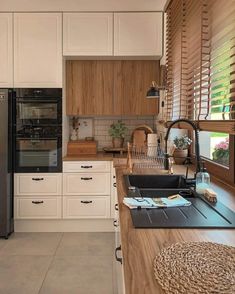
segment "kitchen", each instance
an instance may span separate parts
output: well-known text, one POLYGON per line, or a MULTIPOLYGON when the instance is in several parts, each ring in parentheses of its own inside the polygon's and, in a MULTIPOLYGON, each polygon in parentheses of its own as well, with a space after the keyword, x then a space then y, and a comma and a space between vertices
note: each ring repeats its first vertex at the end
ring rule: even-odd
MULTIPOLYGON (((234 26, 235 5, 233 1, 191 0, 110 1, 104 0, 74 1, 13 1, 0 0, 0 37, 2 45, 0 51, 1 127, 1 182, 0 260, 0 293, 138 293, 172 293, 176 288, 182 293, 214 293, 215 287, 207 282, 212 270, 217 273, 212 278, 218 293, 234 293, 234 231, 235 192, 234 185, 234 26), (160 217, 153 214, 163 212, 167 215, 176 208, 152 209, 129 209, 122 201, 129 194, 138 199, 135 193, 146 188, 165 193, 171 188, 177 192, 193 193, 192 206, 177 209, 184 217, 184 225, 176 223, 164 227, 162 221, 153 222, 160 217), (207 268, 200 268, 197 263, 189 265, 189 271, 180 268, 186 248, 199 244, 203 253, 214 251, 217 257, 201 256, 206 260, 207 268), (211 195, 219 200, 213 204, 194 193, 195 182, 205 181, 206 176, 211 195), (187 153, 182 164, 174 164, 172 159, 177 143, 176 136, 187 145, 187 153), (173 251, 175 243, 179 247, 178 255, 169 258, 178 261, 178 272, 182 279, 181 284, 172 263, 164 262, 159 269, 159 261, 173 251), (199 213, 204 226, 185 221, 188 212, 193 206, 199 213), (145 211, 153 223, 142 228, 134 217, 145 211), (113 145, 120 125, 123 129, 124 145, 113 145), (187 175, 178 179, 181 183, 179 189, 175 186, 170 187, 169 179, 179 174, 187 175), (131 184, 124 176, 132 172, 143 176, 131 184), (190 288, 188 280, 194 281, 188 272, 193 268, 197 289, 190 288), (174 175, 167 175, 165 186, 159 172, 166 174, 166 168, 174 175), (171 129, 167 149, 164 140, 167 129, 171 129), (200 269, 204 272, 205 281, 201 284, 200 269), (188 118, 197 129, 192 133, 192 125, 188 126, 188 118), (149 174, 154 174, 155 178, 151 187, 149 174), (217 275, 218 266, 223 274, 217 275), (170 123, 180 119, 174 126, 170 123), (203 209, 210 209, 207 215, 203 209), (202 203, 208 205, 202 209, 202 203), (198 174, 195 180, 194 171, 198 174)), ((187 252, 193 260, 201 259, 196 247, 187 252)))

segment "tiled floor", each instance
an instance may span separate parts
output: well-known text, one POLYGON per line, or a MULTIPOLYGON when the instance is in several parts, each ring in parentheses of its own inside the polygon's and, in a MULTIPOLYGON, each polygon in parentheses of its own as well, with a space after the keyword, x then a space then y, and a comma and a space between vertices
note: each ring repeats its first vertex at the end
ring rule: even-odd
POLYGON ((0 294, 99 294, 116 294, 115 284, 114 261, 114 233, 16 233, 7 240, 0 239, 0 294))

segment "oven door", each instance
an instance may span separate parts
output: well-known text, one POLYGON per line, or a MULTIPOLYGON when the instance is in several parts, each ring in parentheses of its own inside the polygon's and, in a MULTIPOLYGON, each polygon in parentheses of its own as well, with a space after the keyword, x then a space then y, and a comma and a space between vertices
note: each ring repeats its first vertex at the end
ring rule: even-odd
POLYGON ((58 125, 62 123, 62 112, 61 99, 57 99, 55 98, 51 99, 49 98, 45 99, 39 98, 16 98, 16 123, 24 125, 41 125, 56 124, 58 125))
POLYGON ((17 138, 16 141, 15 168, 15 172, 62 172, 62 140, 60 136, 56 138, 38 138, 34 139, 30 138, 17 138))

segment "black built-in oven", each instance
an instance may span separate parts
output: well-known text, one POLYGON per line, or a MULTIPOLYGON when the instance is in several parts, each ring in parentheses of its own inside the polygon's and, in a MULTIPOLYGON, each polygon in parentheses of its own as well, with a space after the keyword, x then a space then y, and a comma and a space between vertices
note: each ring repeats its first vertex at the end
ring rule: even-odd
POLYGON ((60 172, 62 169, 62 89, 15 89, 14 94, 14 130, 15 168, 15 172, 60 172))
POLYGON ((54 88, 46 88, 41 89, 27 88, 27 89, 24 88, 20 89, 15 89, 14 92, 15 99, 16 123, 24 125, 62 125, 62 89, 54 88))

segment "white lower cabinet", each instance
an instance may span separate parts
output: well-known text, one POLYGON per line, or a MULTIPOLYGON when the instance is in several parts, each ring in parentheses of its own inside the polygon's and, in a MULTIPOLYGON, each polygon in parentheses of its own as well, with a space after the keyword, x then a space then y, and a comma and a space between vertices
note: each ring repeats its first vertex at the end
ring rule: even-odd
POLYGON ((60 173, 16 173, 14 179, 15 185, 14 190, 15 196, 33 196, 37 195, 46 196, 61 196, 62 192, 62 174, 60 173))
POLYGON ((110 213, 111 209, 111 161, 90 161, 78 162, 74 161, 72 162, 64 162, 63 169, 64 170, 63 177, 63 219, 107 219, 111 217, 110 213))
POLYGON ((94 173, 64 173, 63 180, 63 189, 64 195, 110 195, 110 173, 96 173, 92 172, 94 173))
POLYGON ((86 218, 109 218, 110 216, 110 197, 108 196, 83 196, 85 197, 79 196, 70 196, 66 197, 63 197, 63 218, 71 219, 86 218))
POLYGON ((62 197, 56 197, 50 196, 52 197, 15 197, 15 219, 57 219, 61 218, 62 214, 62 197))
POLYGON ((15 173, 15 209, 15 220, 40 219, 107 219, 111 218, 111 198, 113 194, 111 187, 111 161, 92 161, 76 162, 65 162, 63 166, 64 173, 15 173))

